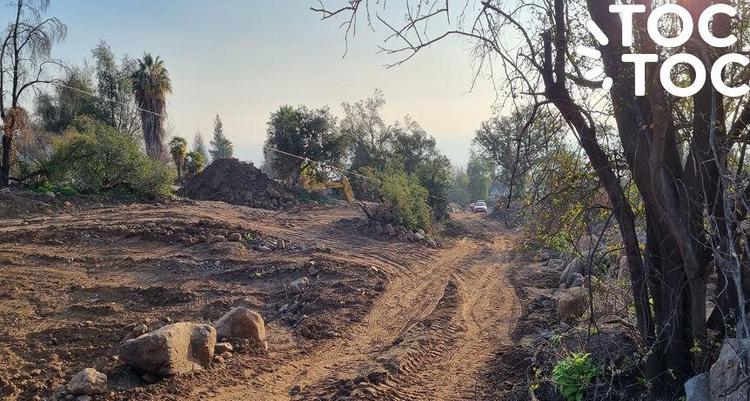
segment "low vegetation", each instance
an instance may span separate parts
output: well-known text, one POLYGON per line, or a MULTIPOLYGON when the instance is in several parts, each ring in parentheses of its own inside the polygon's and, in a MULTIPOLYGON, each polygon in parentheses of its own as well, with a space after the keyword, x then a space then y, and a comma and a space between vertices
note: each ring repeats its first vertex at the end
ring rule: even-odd
POLYGON ((54 140, 52 157, 41 165, 48 183, 54 186, 66 185, 83 194, 116 193, 138 195, 153 198, 168 196, 173 176, 167 166, 146 156, 141 149, 139 144, 132 136, 118 132, 114 129, 86 118, 81 118, 70 127, 64 135, 54 140))

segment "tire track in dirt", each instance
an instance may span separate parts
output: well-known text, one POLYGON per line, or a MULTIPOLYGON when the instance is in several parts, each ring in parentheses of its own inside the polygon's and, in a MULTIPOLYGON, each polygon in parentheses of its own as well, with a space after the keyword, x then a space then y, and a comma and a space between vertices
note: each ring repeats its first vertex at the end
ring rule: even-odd
POLYGON ((506 342, 519 309, 514 293, 505 277, 511 244, 506 234, 494 236, 486 245, 462 240, 446 252, 453 256, 450 266, 443 271, 448 274, 442 295, 438 296, 435 303, 421 319, 409 325, 389 346, 373 354, 368 362, 353 368, 348 376, 335 376, 309 387, 294 400, 321 399, 349 399, 408 401, 425 400, 482 400, 481 372, 494 356, 496 348, 506 342))
POLYGON ((435 309, 451 276, 451 271, 458 261, 467 254, 470 248, 465 241, 460 241, 459 245, 435 256, 428 256, 430 252, 418 251, 419 258, 415 261, 413 255, 405 258, 401 250, 385 247, 382 242, 365 238, 353 240, 349 236, 350 251, 337 257, 353 258, 361 262, 367 261, 386 272, 390 281, 387 290, 376 302, 371 311, 360 325, 352 329, 348 338, 323 345, 307 354, 298 356, 293 363, 278 367, 276 371, 257 378, 252 388, 245 386, 223 389, 210 399, 220 401, 241 400, 289 400, 288 390, 296 385, 309 386, 328 381, 333 377, 353 374, 352 369, 370 361, 372 355, 377 355, 391 346, 395 340, 428 315, 435 309), (371 244, 375 245, 376 249, 371 249, 371 244))

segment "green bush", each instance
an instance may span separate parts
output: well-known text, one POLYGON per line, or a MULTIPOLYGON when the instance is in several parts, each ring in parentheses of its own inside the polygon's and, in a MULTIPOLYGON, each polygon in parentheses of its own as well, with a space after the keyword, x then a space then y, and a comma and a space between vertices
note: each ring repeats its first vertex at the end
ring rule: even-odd
POLYGON ((556 385, 558 390, 567 401, 582 401, 587 387, 598 374, 598 369, 590 359, 590 354, 586 353, 572 353, 567 357, 559 361, 555 366, 552 373, 553 381, 556 385))
POLYGON ((160 162, 150 159, 141 149, 136 139, 132 135, 123 134, 112 128, 87 118, 81 118, 60 138, 53 142, 53 155, 44 167, 48 174, 50 185, 68 185, 83 194, 94 194, 113 193, 140 196, 152 198, 164 197, 170 194, 173 175, 169 168, 160 162))
POLYGON ((69 185, 62 183, 52 183, 48 181, 43 181, 38 183, 32 187, 32 191, 38 193, 49 193, 51 192, 57 195, 72 196, 77 194, 77 191, 69 185))
POLYGON ((413 230, 422 229, 426 230, 430 227, 432 219, 431 210, 428 203, 428 190, 421 186, 417 175, 408 175, 403 171, 393 170, 381 175, 381 194, 383 201, 383 207, 377 212, 379 220, 413 230))

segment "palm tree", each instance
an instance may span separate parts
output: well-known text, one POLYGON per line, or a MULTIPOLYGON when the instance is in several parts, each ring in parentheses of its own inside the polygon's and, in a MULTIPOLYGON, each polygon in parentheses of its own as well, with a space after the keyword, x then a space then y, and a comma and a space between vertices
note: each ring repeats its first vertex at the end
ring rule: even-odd
POLYGON ((151 158, 165 161, 166 155, 164 141, 165 134, 164 123, 166 104, 166 95, 170 93, 172 89, 169 74, 162 61, 158 56, 154 58, 151 54, 147 53, 138 61, 139 67, 133 74, 133 88, 140 111, 146 151, 151 158))
POLYGON ((181 174, 184 163, 188 153, 188 147, 187 142, 184 138, 180 137, 175 137, 169 142, 170 152, 175 163, 177 170, 177 174, 178 182, 182 182, 182 176, 181 174))

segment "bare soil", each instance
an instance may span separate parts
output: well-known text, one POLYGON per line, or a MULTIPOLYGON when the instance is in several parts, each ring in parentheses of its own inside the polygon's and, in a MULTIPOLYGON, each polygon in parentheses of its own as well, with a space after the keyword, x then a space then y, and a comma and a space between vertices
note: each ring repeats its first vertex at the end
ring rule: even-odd
POLYGON ((156 204, 131 203, 107 204, 0 194, 0 202, 15 211, 0 214, 0 400, 49 400, 80 369, 93 366, 109 376, 110 392, 93 400, 481 400, 500 399, 497 383, 515 379, 498 377, 498 369, 519 358, 510 339, 522 309, 506 274, 515 263, 510 256, 518 235, 481 216, 456 214, 453 230, 462 234, 444 238, 439 249, 374 238, 340 223, 361 217, 358 209, 344 206, 324 208, 299 207, 279 212, 206 201, 185 201, 156 204), (243 346, 228 360, 199 373, 148 383, 114 358, 121 342, 142 322, 152 329, 174 321, 212 322, 235 305, 257 309, 267 321, 269 351, 243 346), (291 291, 288 284, 306 275, 311 283, 301 294, 291 291), (238 233, 243 237, 241 242, 227 241, 238 233))

